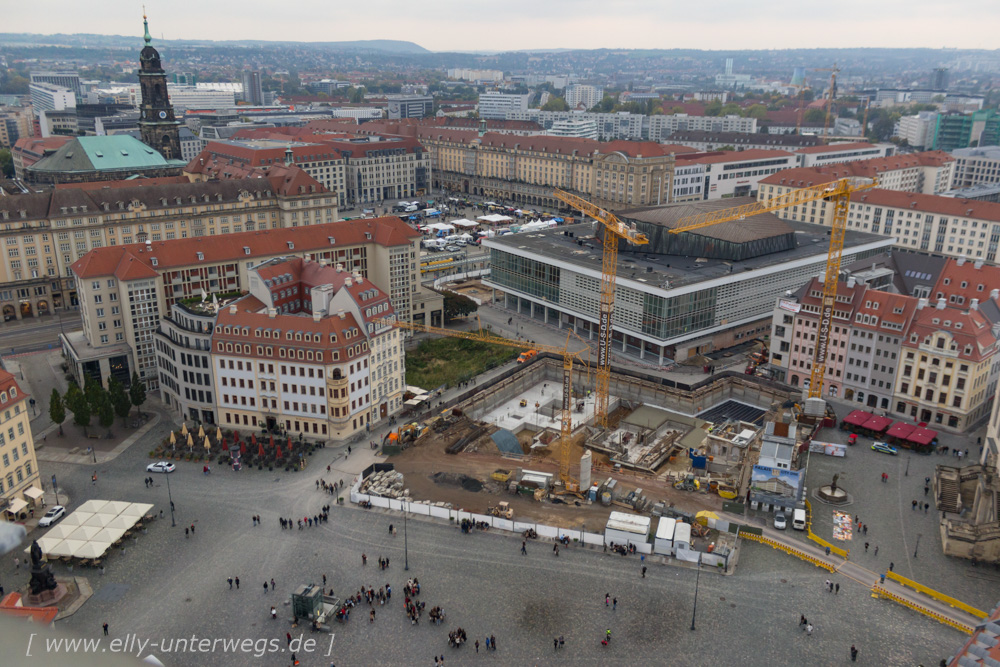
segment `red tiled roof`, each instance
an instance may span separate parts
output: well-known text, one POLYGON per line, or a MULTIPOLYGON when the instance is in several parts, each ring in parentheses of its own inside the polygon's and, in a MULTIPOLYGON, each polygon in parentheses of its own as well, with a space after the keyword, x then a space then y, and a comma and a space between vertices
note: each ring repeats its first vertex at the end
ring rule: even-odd
POLYGON ((7 400, 0 400, 0 408, 5 408, 16 404, 26 399, 28 395, 24 393, 16 381, 15 376, 5 370, 0 369, 0 396, 5 397, 7 400), (11 396, 11 389, 15 390, 16 396, 11 396))
POLYGON ((962 297, 961 307, 970 307, 973 299, 977 299, 980 304, 992 299, 991 294, 992 290, 1000 288, 1000 267, 990 264, 965 260, 960 263, 954 259, 948 259, 939 275, 936 283, 930 293, 932 297, 936 298, 937 294, 942 294, 951 303, 951 296, 962 297))
POLYGON ((91 250, 71 266, 80 279, 114 275, 128 254, 152 269, 152 258, 156 258, 158 272, 205 263, 209 264, 240 260, 249 257, 267 257, 290 253, 308 252, 331 247, 329 237, 335 238, 337 247, 355 246, 369 242, 384 246, 408 245, 421 235, 396 217, 344 221, 292 228, 265 230, 153 242, 149 244, 134 244, 113 246, 91 250), (250 247, 250 255, 245 254, 244 247, 250 247), (196 259, 199 252, 203 254, 204 260, 196 259), (366 234, 373 235, 369 241, 366 234))
POLYGON ((760 160, 786 158, 795 155, 791 152, 782 150, 756 149, 750 149, 743 151, 725 151, 709 153, 704 153, 702 158, 695 155, 687 155, 682 158, 689 162, 696 163, 709 164, 733 162, 744 162, 750 160, 760 160))
POLYGON ((944 331, 949 333, 957 345, 955 352, 959 358, 977 362, 996 354, 996 338, 992 333, 990 324, 982 314, 975 310, 961 311, 956 308, 937 309, 933 303, 918 310, 903 342, 904 347, 917 348, 929 336, 944 331), (910 334, 917 334, 917 342, 910 342, 910 334), (966 352, 967 346, 971 346, 971 352, 966 352))
POLYGON ((862 321, 854 321, 854 327, 890 332, 902 337, 914 314, 919 299, 910 296, 875 290, 868 290, 864 296, 864 301, 857 306, 856 314, 869 315, 878 318, 878 325, 866 324, 862 321), (886 322, 902 326, 900 328, 884 327, 886 322), (896 313, 896 309, 901 309, 901 313, 896 313))

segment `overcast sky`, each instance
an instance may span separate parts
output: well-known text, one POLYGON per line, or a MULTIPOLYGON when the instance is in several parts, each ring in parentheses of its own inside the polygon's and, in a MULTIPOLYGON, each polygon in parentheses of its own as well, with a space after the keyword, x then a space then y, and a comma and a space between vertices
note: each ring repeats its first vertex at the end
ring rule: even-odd
MULTIPOLYGON (((1000 0, 841 0, 837 2, 810 0, 524 0, 368 0, 353 3, 333 0, 294 0, 288 3, 271 0, 146 0, 153 37, 172 39, 335 41, 371 39, 409 40, 433 51, 556 48, 698 48, 712 50, 820 47, 951 47, 1000 49, 1000 0)), ((0 23, 1 32, 131 34, 141 35, 142 0, 42 0, 34 2, 7 0, 0 23)))

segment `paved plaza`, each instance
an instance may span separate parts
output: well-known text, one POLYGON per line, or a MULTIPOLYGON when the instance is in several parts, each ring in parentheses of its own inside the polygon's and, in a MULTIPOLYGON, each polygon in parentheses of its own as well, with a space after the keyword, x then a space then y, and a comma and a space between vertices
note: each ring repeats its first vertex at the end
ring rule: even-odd
MULTIPOLYGON (((963 635, 893 603, 872 599, 864 586, 835 574, 842 587, 837 595, 825 592, 823 581, 832 575, 764 546, 744 542, 737 574, 727 577, 705 570, 700 575, 696 630, 690 630, 697 572, 652 562, 643 580, 638 560, 570 546, 554 557, 550 544, 530 541, 527 556, 520 555, 520 539, 496 533, 462 534, 455 526, 427 521, 407 522, 410 572, 404 572, 404 533, 400 516, 346 506, 332 508, 329 523, 309 529, 281 530, 278 518, 312 516, 334 498, 315 489, 315 480, 348 478, 336 470, 354 469, 372 455, 366 449, 345 460, 342 448, 320 450, 304 474, 217 470, 205 477, 199 464, 182 463, 170 479, 178 526, 171 529, 165 476, 159 475, 152 490, 142 484, 152 443, 166 434, 168 426, 159 423, 143 441, 98 468, 99 484, 91 485, 90 467, 51 463, 72 508, 90 497, 154 503, 166 513, 122 553, 107 558, 107 575, 80 568, 71 574, 89 576, 95 594, 77 613, 56 625, 61 631, 96 638, 107 621, 111 638, 132 634, 158 644, 181 638, 271 639, 278 652, 256 657, 250 652, 179 653, 147 648, 168 665, 288 665, 291 655, 282 651, 289 628, 287 600, 297 584, 320 582, 323 574, 340 597, 366 586, 393 585, 392 603, 376 608, 376 621, 369 624, 367 604, 358 609, 347 624, 333 624, 334 635, 304 633, 318 645, 297 655, 303 666, 432 664, 432 655, 444 655, 449 664, 548 664, 563 663, 820 665, 848 663, 851 643, 859 647, 861 665, 935 665, 960 645, 963 635), (410 625, 402 610, 402 588, 408 576, 419 577, 426 607, 443 606, 447 619, 442 625, 410 625), (460 625, 469 634, 469 645, 450 649, 446 634, 460 625), (472 642, 496 635, 498 651, 476 655, 472 642), (816 626, 808 637, 797 624, 802 613, 816 626), (604 607, 605 592, 619 599, 617 611, 604 607), (551 639, 563 634, 566 647, 555 655, 551 639), (278 593, 264 592, 263 581, 276 580, 278 593), (225 579, 239 576, 241 590, 230 590, 225 579), (389 557, 390 569, 379 571, 377 558, 389 557), (609 647, 599 644, 607 629, 613 630, 609 647), (186 538, 182 527, 196 525, 195 535, 186 538), (270 604, 279 608, 279 620, 270 619, 270 604), (254 513, 262 517, 262 526, 251 526, 254 513)), ((8 591, 25 584, 28 576, 7 557, 0 566, 0 577, 8 591)), ((967 601, 986 606, 985 594, 967 601)), ((70 575, 62 564, 56 564, 57 575, 70 575)), ((935 548, 927 541, 927 560, 935 548)))

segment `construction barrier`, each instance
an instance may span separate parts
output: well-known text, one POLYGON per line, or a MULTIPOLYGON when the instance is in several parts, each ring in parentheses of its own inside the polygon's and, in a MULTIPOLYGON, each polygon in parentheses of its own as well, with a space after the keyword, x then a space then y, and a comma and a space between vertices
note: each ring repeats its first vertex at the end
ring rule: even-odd
POLYGON ((794 547, 789 546, 777 541, 762 535, 758 535, 740 530, 738 536, 767 545, 797 557, 818 567, 831 572, 835 572, 835 567, 823 560, 810 555, 794 547))
POLYGON ((876 583, 871 589, 873 596, 878 597, 885 597, 927 616, 967 634, 973 634, 974 628, 966 624, 956 621, 930 609, 903 597, 892 593, 876 583))
POLYGON ((812 510, 811 505, 807 499, 805 502, 807 517, 806 529, 808 538, 825 549, 829 548, 831 553, 835 554, 845 559, 849 559, 849 550, 838 547, 812 532, 812 510))
POLYGON ((886 577, 902 585, 913 589, 927 596, 945 603, 951 607, 959 609, 977 618, 983 619, 987 618, 988 613, 977 609, 963 602, 927 587, 917 582, 891 571, 886 573, 886 577))

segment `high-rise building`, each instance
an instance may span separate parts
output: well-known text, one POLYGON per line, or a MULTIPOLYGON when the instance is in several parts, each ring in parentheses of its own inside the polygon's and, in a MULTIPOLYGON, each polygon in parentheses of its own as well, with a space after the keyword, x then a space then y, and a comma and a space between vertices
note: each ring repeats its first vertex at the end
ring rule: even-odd
POLYGON ((48 111, 55 111, 74 110, 77 102, 76 96, 71 89, 54 84, 43 82, 31 82, 29 86, 32 106, 36 114, 48 111))
POLYGON ((934 139, 933 148, 937 150, 949 151, 972 146, 993 146, 1000 145, 1000 112, 994 109, 985 109, 968 114, 955 113, 943 114, 938 114, 936 127, 934 131, 934 139))
POLYGON ((428 95, 401 95, 388 97, 388 118, 393 119, 416 118, 422 118, 433 114, 433 97, 428 95))
POLYGON ((260 106, 264 104, 264 96, 262 87, 261 74, 259 71, 251 70, 244 70, 242 74, 243 84, 243 100, 249 104, 255 106, 260 106))
POLYGON ((934 90, 947 90, 949 78, 948 75, 948 69, 943 67, 933 69, 931 76, 931 88, 934 90))
POLYGON ((30 72, 30 83, 45 83, 62 87, 70 90, 78 97, 82 96, 82 90, 79 76, 77 72, 61 71, 30 72))
POLYGON ((479 113, 481 118, 502 120, 507 118, 507 111, 526 111, 531 95, 505 94, 493 91, 482 93, 479 97, 479 113))
POLYGON ((581 106, 585 109, 588 110, 600 103, 603 98, 603 88, 589 85, 579 84, 574 84, 567 87, 565 91, 565 99, 570 109, 575 109, 581 106))
POLYGON ((156 150, 167 160, 179 159, 182 154, 179 138, 179 130, 180 122, 175 119, 174 112, 168 97, 166 76, 161 64, 160 56, 156 49, 151 46, 151 38, 148 28, 148 23, 144 14, 144 36, 145 46, 140 53, 140 68, 139 77, 142 96, 140 111, 141 119, 139 123, 143 141, 156 150))

